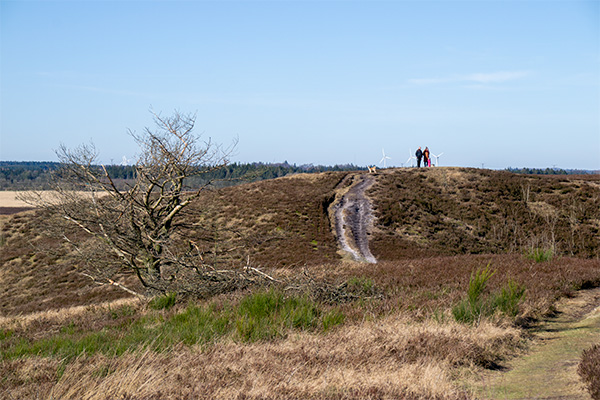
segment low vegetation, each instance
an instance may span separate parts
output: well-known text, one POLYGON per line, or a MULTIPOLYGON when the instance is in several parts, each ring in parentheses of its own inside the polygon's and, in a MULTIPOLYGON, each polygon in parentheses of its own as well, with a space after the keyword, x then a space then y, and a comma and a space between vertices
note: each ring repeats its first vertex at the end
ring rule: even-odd
POLYGON ((537 262, 546 262, 552 259, 554 252, 552 249, 546 249, 537 248, 529 250, 526 254, 528 258, 537 262))
POLYGON ((600 345, 596 345, 584 351, 582 355, 582 360, 578 367, 578 372, 586 386, 588 391, 594 400, 600 399, 600 345))
POLYGON ((497 293, 485 294, 489 279, 497 272, 490 270, 490 263, 484 269, 474 272, 471 276, 468 287, 467 293, 467 297, 452 308, 452 313, 455 319, 459 322, 471 324, 492 316, 498 311, 509 317, 516 317, 519 312, 519 306, 525 294, 525 287, 510 279, 497 293))
POLYGON ((20 328, 0 330, 0 356, 4 361, 27 356, 54 357, 67 361, 83 356, 92 356, 98 353, 112 358, 128 352, 147 350, 158 352, 170 351, 178 345, 206 347, 228 336, 235 342, 250 343, 284 338, 293 331, 325 332, 344 322, 344 315, 336 309, 325 310, 322 306, 305 297, 288 296, 273 290, 248 294, 235 303, 227 302, 216 303, 212 302, 202 305, 191 303, 184 308, 170 312, 151 311, 157 308, 164 310, 172 303, 173 296, 161 296, 150 302, 148 309, 126 305, 105 311, 104 321, 90 320, 71 321, 56 327, 56 331, 41 337, 38 331, 34 337, 20 328))
MULTIPOLYGON (((5 290, 0 303, 0 397, 27 398, 160 400, 165 399, 439 399, 456 400, 476 397, 468 385, 483 371, 502 368, 526 347, 531 336, 528 330, 543 315, 551 314, 556 300, 584 288, 600 286, 597 235, 600 225, 600 186, 596 177, 528 177, 501 172, 448 168, 383 171, 369 193, 378 219, 369 239, 377 265, 343 261, 331 231, 329 208, 338 192, 347 188, 349 172, 337 171, 276 179, 205 192, 181 218, 183 244, 198 243, 198 251, 215 270, 228 269, 242 274, 248 265, 271 276, 275 282, 231 290, 197 299, 175 291, 143 301, 111 284, 99 285, 81 273, 73 253, 57 238, 38 234, 42 214, 33 211, 0 217, 0 283, 5 290), (542 253, 552 248, 551 256, 533 257, 527 249, 540 249, 542 253)), ((596 348, 586 351, 579 369, 583 380, 595 375, 596 348)), ((120 274, 117 282, 139 291, 134 275, 120 274)))

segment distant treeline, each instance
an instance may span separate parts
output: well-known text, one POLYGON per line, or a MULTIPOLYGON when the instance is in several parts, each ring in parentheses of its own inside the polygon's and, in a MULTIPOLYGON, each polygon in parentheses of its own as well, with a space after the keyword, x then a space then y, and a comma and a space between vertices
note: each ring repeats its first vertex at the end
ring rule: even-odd
POLYGON ((547 168, 543 169, 539 168, 514 168, 510 167, 505 170, 510 172, 520 174, 543 175, 571 175, 592 174, 596 174, 600 173, 600 171, 581 170, 577 170, 569 169, 569 170, 554 168, 547 168))
MULTIPOLYGON (((328 171, 339 171, 360 170, 367 169, 350 164, 331 166, 316 166, 311 164, 298 166, 285 163, 233 163, 219 169, 202 171, 199 175, 190 179, 187 183, 190 187, 199 187, 209 182, 218 187, 230 186, 246 182, 270 179, 298 173, 316 173, 328 171)), ((60 162, 16 162, 0 161, 0 190, 42 190, 51 188, 51 172, 59 170, 60 162)), ((109 165, 105 167, 110 176, 121 186, 135 179, 136 171, 135 166, 125 165, 109 165)))
MULTIPOLYGON (((299 166, 286 162, 280 163, 234 163, 213 171, 205 171, 186 182, 191 188, 199 187, 209 182, 218 187, 230 186, 246 182, 270 179, 298 173, 316 173, 328 171, 342 171, 365 170, 366 168, 350 164, 331 166, 325 166, 308 164, 299 166)), ((42 190, 51 188, 51 172, 59 169, 61 163, 55 162, 20 162, 0 161, 0 190, 26 190, 33 189, 42 190)), ((135 179, 136 171, 135 166, 127 165, 109 165, 105 167, 110 175, 121 187, 135 179)), ((505 169, 513 173, 524 174, 562 175, 599 173, 599 171, 575 170, 569 170, 553 168, 540 169, 536 168, 511 168, 505 169)))

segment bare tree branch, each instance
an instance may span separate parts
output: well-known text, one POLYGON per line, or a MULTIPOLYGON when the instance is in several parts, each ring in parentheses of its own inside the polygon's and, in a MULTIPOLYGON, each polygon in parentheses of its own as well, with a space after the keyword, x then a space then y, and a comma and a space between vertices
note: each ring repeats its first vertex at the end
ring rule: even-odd
MULTIPOLYGON (((205 263, 201 257, 191 258, 190 252, 179 249, 176 238, 181 225, 174 221, 208 186, 208 182, 192 191, 186 189, 186 179, 206 172, 225 167, 235 144, 225 150, 209 141, 203 143, 194 132, 196 115, 176 112, 172 115, 165 117, 153 112, 155 129, 146 128, 141 134, 128 131, 140 148, 140 155, 135 166, 136 172, 135 183, 120 191, 105 166, 98 163, 98 154, 93 144, 80 146, 72 151, 62 144, 56 152, 62 167, 55 175, 54 185, 56 196, 50 200, 41 195, 30 196, 30 202, 59 214, 63 220, 87 236, 87 243, 93 239, 95 244, 88 249, 97 259, 102 247, 106 253, 114 254, 125 269, 136 274, 141 284, 150 289, 162 291, 173 290, 173 275, 164 269, 181 268, 196 269, 205 263), (187 261, 181 262, 182 256, 187 261)), ((102 260, 97 260, 96 264, 85 273, 91 276, 102 276, 100 281, 134 292, 117 283, 112 274, 119 270, 100 267, 102 260)), ((90 255, 84 257, 90 264, 94 264, 94 257, 90 255)), ((85 253, 87 247, 77 244, 79 252, 85 253)))

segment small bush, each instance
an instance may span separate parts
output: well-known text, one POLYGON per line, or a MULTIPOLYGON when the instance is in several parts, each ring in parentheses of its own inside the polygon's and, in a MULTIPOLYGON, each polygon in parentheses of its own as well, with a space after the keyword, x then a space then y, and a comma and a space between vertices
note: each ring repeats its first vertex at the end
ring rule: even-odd
POLYGON ((600 400, 600 345, 596 345, 582 352, 582 360, 578 367, 578 373, 585 384, 586 388, 594 400, 600 400))

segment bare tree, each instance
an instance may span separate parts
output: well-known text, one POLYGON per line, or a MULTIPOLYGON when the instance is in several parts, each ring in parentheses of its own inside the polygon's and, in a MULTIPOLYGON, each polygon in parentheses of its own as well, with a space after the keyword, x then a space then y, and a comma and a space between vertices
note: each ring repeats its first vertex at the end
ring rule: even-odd
POLYGON ((58 226, 58 233, 76 248, 77 252, 88 262, 88 267, 84 273, 99 282, 116 284, 127 290, 131 290, 115 282, 114 275, 125 270, 135 273, 144 287, 163 292, 171 290, 178 271, 183 267, 198 269, 199 261, 188 262, 194 250, 192 244, 182 245, 183 240, 178 236, 181 226, 176 217, 207 187, 208 183, 193 189, 185 186, 189 178, 226 166, 235 143, 225 149, 210 142, 201 142, 200 137, 193 133, 196 116, 177 112, 167 118, 154 113, 155 129, 146 128, 141 134, 128 131, 140 147, 140 154, 136 164, 136 179, 121 191, 104 166, 98 163, 98 155, 93 145, 82 145, 72 151, 63 145, 56 151, 62 166, 56 175, 53 199, 39 194, 34 198, 30 197, 28 201, 49 210, 67 224, 58 226))

